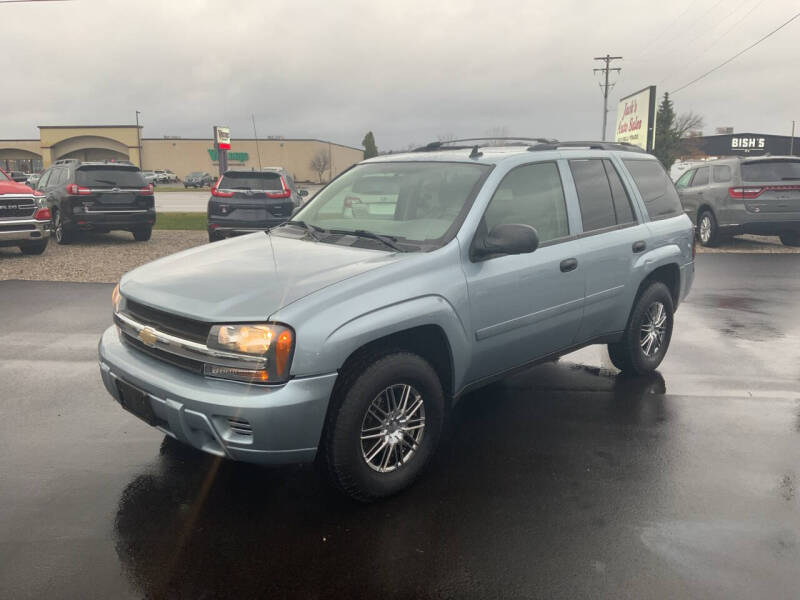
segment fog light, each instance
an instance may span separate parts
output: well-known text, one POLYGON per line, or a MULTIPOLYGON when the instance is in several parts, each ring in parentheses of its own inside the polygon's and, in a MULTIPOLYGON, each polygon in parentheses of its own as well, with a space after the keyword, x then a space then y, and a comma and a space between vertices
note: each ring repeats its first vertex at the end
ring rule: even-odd
POLYGON ((204 374, 207 376, 253 383, 268 383, 269 377, 267 370, 253 370, 221 366, 210 364, 204 364, 204 374))

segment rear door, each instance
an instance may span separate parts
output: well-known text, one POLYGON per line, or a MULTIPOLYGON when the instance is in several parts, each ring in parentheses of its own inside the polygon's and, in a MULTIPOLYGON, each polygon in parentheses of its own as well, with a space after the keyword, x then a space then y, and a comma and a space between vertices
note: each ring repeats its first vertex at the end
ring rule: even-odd
POLYGON ((749 212, 758 213, 762 215, 771 214, 780 219, 800 219, 800 159, 761 159, 741 162, 741 176, 742 184, 740 188, 732 188, 731 193, 744 201, 745 207, 749 212))
POLYGON ((586 278, 586 292, 583 318, 577 341, 582 343, 606 334, 620 331, 624 328, 627 317, 627 309, 621 301, 632 282, 632 266, 638 255, 647 249, 648 229, 634 208, 631 197, 620 176, 618 167, 609 157, 570 159, 569 164, 580 207, 582 230, 580 235, 582 243, 580 261, 585 268, 586 278))
POLYGON ((152 194, 144 192, 147 185, 142 174, 136 167, 104 165, 84 165, 76 168, 75 182, 79 188, 87 189, 88 193, 81 201, 87 212, 102 212, 146 210, 152 205, 152 194))

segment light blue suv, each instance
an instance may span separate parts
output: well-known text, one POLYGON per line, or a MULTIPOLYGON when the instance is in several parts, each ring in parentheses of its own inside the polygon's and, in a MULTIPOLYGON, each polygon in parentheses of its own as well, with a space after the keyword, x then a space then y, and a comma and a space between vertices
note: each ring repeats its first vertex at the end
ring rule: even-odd
POLYGON ((434 453, 447 412, 463 394, 520 369, 591 344, 608 344, 611 359, 623 372, 642 373, 655 369, 665 356, 672 332, 674 311, 691 287, 694 274, 694 229, 667 174, 653 157, 625 144, 514 139, 497 146, 476 140, 430 145, 415 152, 369 159, 345 171, 281 227, 181 252, 127 272, 113 293, 114 325, 103 334, 99 347, 100 373, 109 392, 126 409, 168 435, 211 454, 254 463, 273 464, 317 460, 337 488, 366 502, 398 492, 418 476, 434 453))

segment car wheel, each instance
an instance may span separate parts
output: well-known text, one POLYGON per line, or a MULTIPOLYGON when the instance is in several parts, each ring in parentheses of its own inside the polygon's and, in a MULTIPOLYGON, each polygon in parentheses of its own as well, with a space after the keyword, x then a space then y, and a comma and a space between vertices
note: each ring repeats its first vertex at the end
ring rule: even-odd
POLYGON ((26 255, 41 255, 45 250, 47 246, 47 240, 41 240, 43 241, 28 242, 20 245, 19 247, 22 253, 26 255))
POLYGON ((782 243, 784 245, 792 247, 800 247, 800 232, 791 230, 781 232, 779 236, 782 243))
POLYGON ((665 356, 670 343, 673 326, 673 313, 674 309, 672 296, 667 286, 660 282, 653 282, 639 295, 632 309, 627 326, 620 341, 608 345, 609 355, 613 364, 624 373, 642 374, 650 372, 657 368, 665 356))
POLYGON ((392 495, 408 487, 427 466, 438 444, 444 418, 444 398, 441 383, 436 372, 427 361, 415 354, 403 352, 367 357, 342 373, 331 402, 320 447, 320 461, 334 487, 355 500, 368 502, 392 495))
POLYGON ((139 226, 132 229, 133 236, 136 241, 147 241, 151 238, 152 230, 152 226, 139 226))
POLYGON ((71 243, 73 239, 73 233, 64 225, 60 211, 56 210, 53 216, 53 223, 52 225, 56 242, 61 245, 65 245, 71 243))
POLYGON ((698 216, 697 225, 697 233, 698 239, 703 246, 708 247, 714 247, 718 245, 720 241, 720 237, 718 225, 715 217, 712 211, 708 209, 704 209, 698 216))

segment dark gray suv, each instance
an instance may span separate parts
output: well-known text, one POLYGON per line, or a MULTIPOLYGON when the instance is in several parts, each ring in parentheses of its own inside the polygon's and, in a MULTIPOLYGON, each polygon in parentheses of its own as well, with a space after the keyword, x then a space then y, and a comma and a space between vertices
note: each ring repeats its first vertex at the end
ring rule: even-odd
POLYGON ((783 244, 790 246, 800 246, 800 158, 785 156, 764 156, 752 158, 728 157, 693 166, 677 180, 676 185, 684 210, 696 225, 698 238, 703 246, 716 246, 724 237, 745 233, 779 236, 783 244))

